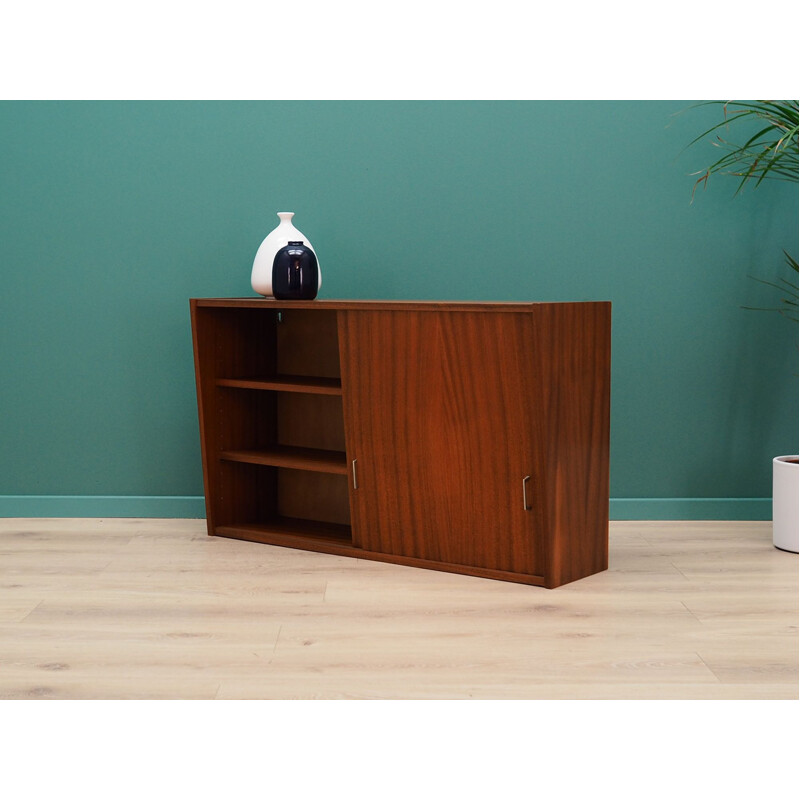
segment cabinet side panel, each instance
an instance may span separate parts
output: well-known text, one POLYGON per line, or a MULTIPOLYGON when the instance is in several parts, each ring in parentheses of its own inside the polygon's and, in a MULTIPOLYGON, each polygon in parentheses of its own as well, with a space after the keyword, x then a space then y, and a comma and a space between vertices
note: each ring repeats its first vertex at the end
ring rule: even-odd
POLYGON ((534 371, 541 380, 539 389, 546 423, 544 476, 547 483, 547 514, 549 521, 546 585, 552 588, 607 569, 608 559, 609 458, 611 303, 566 303, 538 307, 532 315, 537 344, 534 371))
POLYGON ((209 309, 199 308, 196 300, 191 300, 190 304, 195 370, 199 425, 203 471, 207 526, 208 533, 213 534, 215 524, 215 511, 211 486, 218 483, 218 463, 214 454, 214 443, 218 437, 215 425, 217 417, 213 410, 215 388, 214 384, 215 358, 213 319, 213 311, 209 309))

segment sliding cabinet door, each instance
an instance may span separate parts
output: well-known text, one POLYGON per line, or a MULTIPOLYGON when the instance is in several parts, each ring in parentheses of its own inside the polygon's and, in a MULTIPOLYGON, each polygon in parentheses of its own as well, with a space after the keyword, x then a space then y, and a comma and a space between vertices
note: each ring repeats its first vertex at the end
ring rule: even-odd
POLYGON ((537 499, 542 457, 533 365, 533 327, 528 313, 469 311, 351 311, 338 314, 347 451, 351 470, 351 505, 354 543, 364 549, 441 562, 533 575, 542 575, 544 510, 537 499))

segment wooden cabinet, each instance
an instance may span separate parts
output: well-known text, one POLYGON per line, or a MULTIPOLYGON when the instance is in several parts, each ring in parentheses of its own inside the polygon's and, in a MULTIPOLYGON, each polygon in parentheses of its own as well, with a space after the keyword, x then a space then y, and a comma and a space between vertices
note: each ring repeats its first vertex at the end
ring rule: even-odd
POLYGON ((607 569, 610 303, 430 303, 347 301, 278 301, 262 299, 194 299, 191 306, 209 534, 552 587, 607 569))

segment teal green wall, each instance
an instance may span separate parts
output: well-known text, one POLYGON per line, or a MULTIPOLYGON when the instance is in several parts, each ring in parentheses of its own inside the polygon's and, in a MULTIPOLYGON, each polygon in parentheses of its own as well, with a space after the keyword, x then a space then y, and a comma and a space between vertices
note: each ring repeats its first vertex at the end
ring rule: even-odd
POLYGON ((0 513, 8 515, 202 515, 202 484, 188 309, 189 296, 250 296, 249 273, 258 243, 277 224, 276 211, 294 210, 296 224, 314 243, 324 271, 323 298, 487 300, 611 300, 613 304, 611 496, 613 517, 769 517, 771 495, 771 457, 797 451, 797 327, 776 315, 742 310, 741 305, 771 305, 774 292, 747 275, 773 279, 781 274, 782 247, 797 255, 797 186, 777 182, 733 198, 734 179, 719 177, 690 205, 692 173, 714 157, 710 145, 682 148, 717 117, 710 108, 676 116, 689 102, 0 102, 0 513))

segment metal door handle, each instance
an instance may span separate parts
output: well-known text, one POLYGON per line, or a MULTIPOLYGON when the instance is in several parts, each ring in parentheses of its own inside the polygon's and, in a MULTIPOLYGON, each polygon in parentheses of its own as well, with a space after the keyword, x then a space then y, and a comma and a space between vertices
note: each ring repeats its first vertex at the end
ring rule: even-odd
POLYGON ((352 459, 352 466, 353 488, 358 489, 357 479, 356 466, 357 459, 352 459))
POLYGON ((522 482, 523 496, 523 507, 525 511, 532 510, 528 503, 527 496, 527 483, 531 477, 530 475, 523 478, 522 482))

